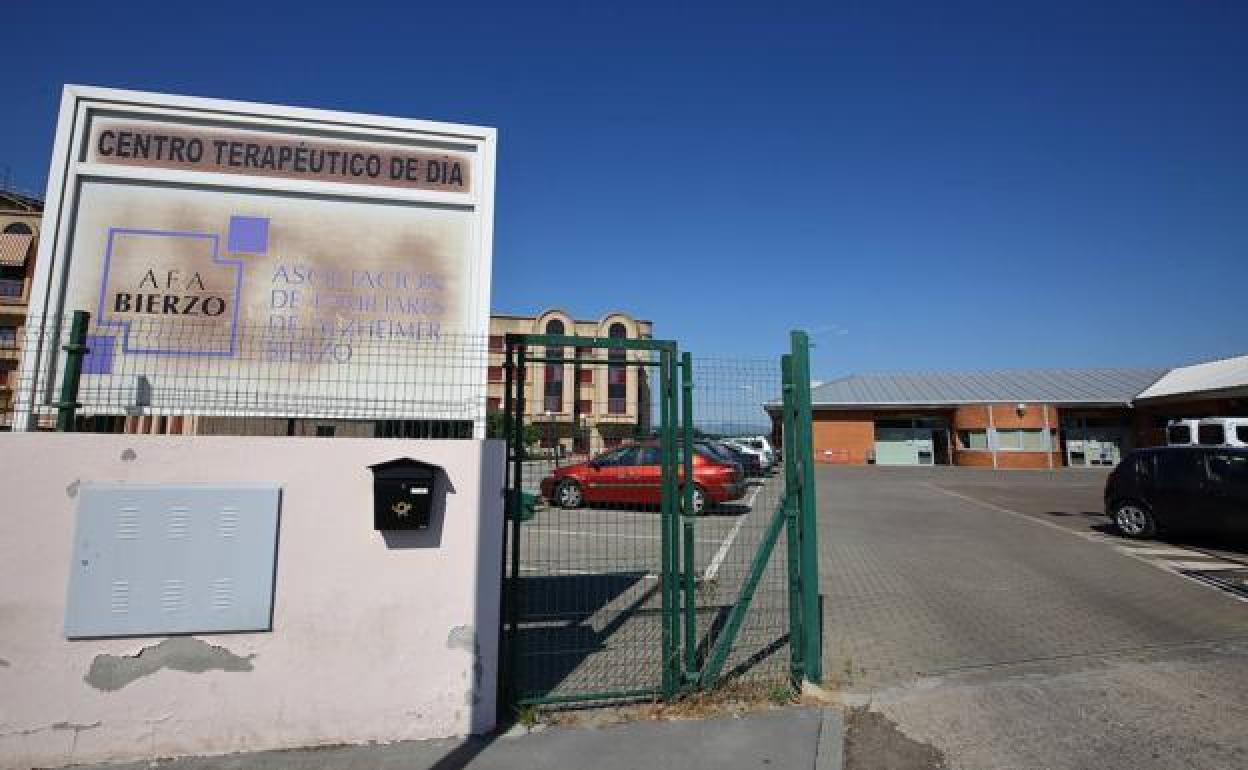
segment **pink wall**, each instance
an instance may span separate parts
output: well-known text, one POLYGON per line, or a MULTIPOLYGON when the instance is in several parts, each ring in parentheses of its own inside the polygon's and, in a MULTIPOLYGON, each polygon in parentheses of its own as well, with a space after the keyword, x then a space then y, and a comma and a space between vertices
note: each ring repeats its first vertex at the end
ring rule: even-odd
POLYGON ((431 738, 485 731, 494 725, 502 521, 503 449, 501 442, 56 434, 0 434, 0 765, 8 768, 341 743, 431 738), (159 659, 161 638, 66 641, 62 629, 79 482, 271 482, 283 486, 273 632, 195 636, 223 659, 247 662, 220 670, 211 655, 199 662, 170 658, 176 666, 210 668, 200 674, 163 667, 112 692, 84 680, 97 655, 129 656, 148 648, 145 661, 159 659), (405 455, 444 466, 452 483, 442 527, 385 539, 372 528, 372 480, 367 465, 405 455))

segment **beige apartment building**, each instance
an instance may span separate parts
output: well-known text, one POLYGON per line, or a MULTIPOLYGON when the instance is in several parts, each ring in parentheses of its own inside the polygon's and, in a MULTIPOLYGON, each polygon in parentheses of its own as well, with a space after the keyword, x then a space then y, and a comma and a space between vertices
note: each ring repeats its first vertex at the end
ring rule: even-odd
MULTIPOLYGON (((634 365, 651 354, 640 351, 610 351, 588 347, 575 349, 548 348, 537 353, 547 361, 527 365, 525 383, 525 411, 528 423, 539 429, 539 445, 545 449, 577 454, 596 452, 648 434, 652 428, 650 378, 648 367, 634 365)), ((496 414, 504 410, 505 384, 505 335, 510 334, 553 334, 609 338, 652 339, 652 323, 620 312, 612 312, 597 320, 578 320, 557 309, 549 309, 535 316, 492 314, 490 324, 487 412, 496 414)))
POLYGON ((37 198, 10 191, 0 190, 0 430, 11 430, 12 406, 18 379, 22 342, 24 335, 38 240, 43 210, 43 202, 37 198))

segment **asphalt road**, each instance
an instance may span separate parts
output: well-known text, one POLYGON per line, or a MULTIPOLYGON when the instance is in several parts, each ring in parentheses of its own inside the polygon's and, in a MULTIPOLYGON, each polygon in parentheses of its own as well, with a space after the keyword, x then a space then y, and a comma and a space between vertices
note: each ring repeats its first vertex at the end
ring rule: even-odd
MULTIPOLYGON (((1127 543, 1101 531, 1098 516, 1104 472, 1011 472, 950 468, 915 469, 823 467, 819 473, 822 590, 825 595, 825 672, 849 701, 886 715, 907 739, 932 746, 955 768, 1242 768, 1248 762, 1248 603, 1177 573, 1172 563, 1196 558, 1213 563, 1240 553, 1238 546, 1173 556, 1170 543, 1127 543)), ((849 766, 874 766, 851 752, 849 766)))

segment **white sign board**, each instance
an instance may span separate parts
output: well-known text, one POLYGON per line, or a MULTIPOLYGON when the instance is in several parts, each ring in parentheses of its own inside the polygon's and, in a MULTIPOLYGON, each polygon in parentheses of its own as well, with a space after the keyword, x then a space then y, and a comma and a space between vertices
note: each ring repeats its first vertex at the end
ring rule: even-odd
MULTIPOLYGON (((154 413, 415 419, 482 419, 488 333, 496 135, 490 128, 237 102, 69 86, 63 92, 28 326, 52 331, 77 309, 92 313, 91 351, 83 374, 83 393, 125 391, 140 379, 149 396, 135 407, 154 413)), ((65 357, 52 336, 42 349, 27 349, 23 371, 33 373, 18 400, 29 411, 46 411, 57 399, 57 375, 65 357)))

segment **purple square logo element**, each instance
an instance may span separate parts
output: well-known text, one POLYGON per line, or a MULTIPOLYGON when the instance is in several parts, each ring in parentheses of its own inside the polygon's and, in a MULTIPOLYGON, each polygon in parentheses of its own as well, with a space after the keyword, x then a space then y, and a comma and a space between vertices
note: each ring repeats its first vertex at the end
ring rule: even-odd
POLYGON ((82 369, 82 374, 112 374, 113 368, 115 343, 116 337, 108 335, 88 335, 86 341, 88 351, 83 358, 82 369))
POLYGON ((242 216, 231 216, 228 233, 228 251, 234 253, 267 254, 269 222, 269 218, 242 216))

